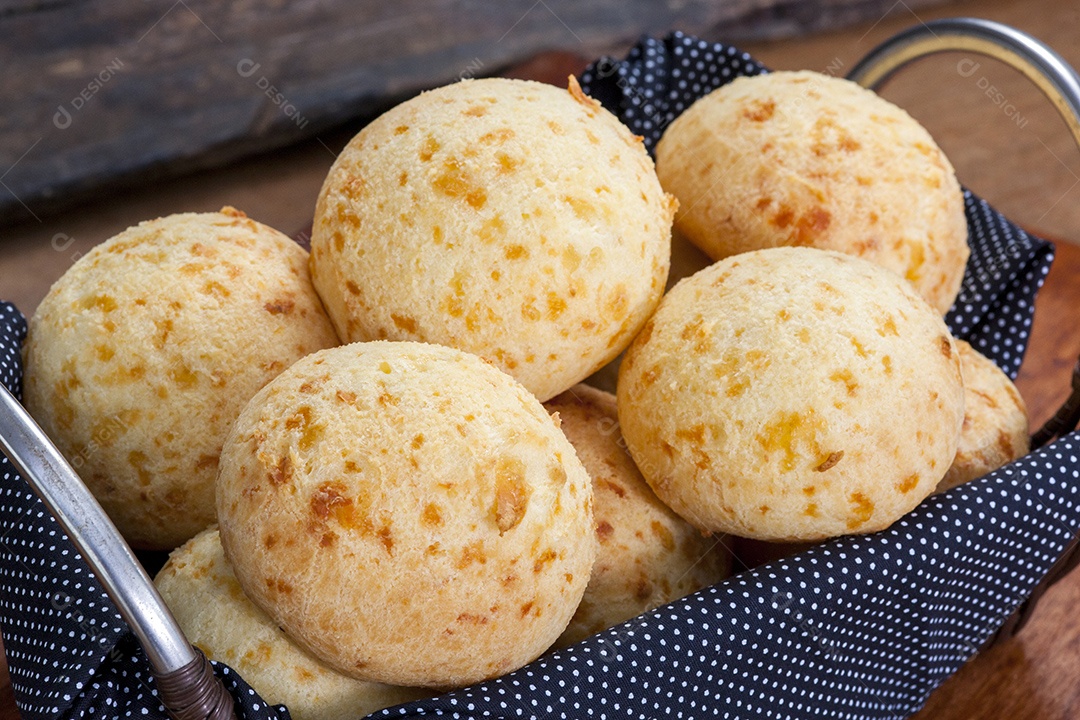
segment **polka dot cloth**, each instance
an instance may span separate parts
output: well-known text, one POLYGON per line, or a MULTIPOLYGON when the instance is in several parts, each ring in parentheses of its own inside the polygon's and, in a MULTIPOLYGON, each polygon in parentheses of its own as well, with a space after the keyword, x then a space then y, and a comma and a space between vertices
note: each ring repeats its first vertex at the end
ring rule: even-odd
POLYGON ((762 74, 768 70, 748 54, 728 45, 707 42, 676 32, 661 40, 645 36, 631 51, 623 62, 604 57, 588 67, 580 79, 581 88, 624 122, 632 132, 643 137, 646 148, 652 153, 664 130, 673 120, 698 99, 738 77, 762 74))
MULTIPOLYGON (((20 479, 6 458, 0 453, 0 517, 3 521, 0 539, 0 570, 3 582, 0 604, 4 641, 15 697, 27 717, 52 717, 64 707, 64 697, 55 691, 64 687, 66 694, 86 683, 113 643, 128 630, 54 519, 20 479)), ((0 305, 0 381, 18 394, 21 381, 21 359, 18 351, 26 331, 25 322, 12 305, 0 305)))
POLYGON ((953 334, 970 342, 975 349, 993 360, 1014 379, 1019 371, 1029 335, 1033 316, 1035 295, 1049 271, 1053 258, 1053 248, 1050 243, 1032 236, 1007 220, 984 201, 965 189, 964 196, 971 252, 958 298, 945 319, 953 334))
MULTIPOLYGON (((133 635, 129 633, 113 647, 107 660, 85 685, 79 687, 77 696, 63 717, 73 718, 166 718, 165 710, 159 701, 149 670, 148 661, 133 635)), ((238 720, 288 720, 289 714, 283 707, 267 705, 235 671, 225 665, 214 663, 215 674, 221 679, 235 700, 238 720)), ((46 717, 59 717, 53 713, 46 717)))
MULTIPOLYGON (((932 690, 976 652, 1031 591, 1080 528, 1080 432, 985 477, 927 501, 888 530, 874 535, 838 539, 788 559, 753 570, 538 660, 502 678, 376 713, 372 718, 660 718, 904 718, 919 708, 932 690)), ((0 455, 0 622, 17 700, 26 718, 163 717, 144 655, 79 556, 12 467, 0 455)), ((947 319, 954 330, 1015 375, 1025 349, 1034 296, 1053 258, 1049 244, 1025 234, 968 192, 965 197, 973 253, 960 297, 947 319)), ((644 39, 624 62, 600 61, 583 75, 583 87, 613 110, 652 148, 665 126, 696 98, 735 76, 764 72, 762 65, 735 49, 675 34, 663 40, 644 39)), ((25 321, 11 305, 0 304, 0 381, 18 392, 21 369, 18 349, 25 334, 25 321)), ((238 716, 246 720, 288 718, 284 708, 267 706, 235 672, 215 662, 215 670, 236 699, 238 716)))

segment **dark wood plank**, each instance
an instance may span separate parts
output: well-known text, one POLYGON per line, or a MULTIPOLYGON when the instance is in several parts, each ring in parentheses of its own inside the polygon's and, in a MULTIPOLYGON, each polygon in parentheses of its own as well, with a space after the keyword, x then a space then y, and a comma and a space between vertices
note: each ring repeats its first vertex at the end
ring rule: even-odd
MULTIPOLYGON (((491 4, 473 0, 289 3, 261 0, 226 3, 197 0, 135 3, 41 2, 6 0, 0 4, 0 99, 5 109, 0 121, 0 225, 42 216, 107 189, 223 163, 243 155, 281 146, 356 117, 369 117, 407 95, 463 77, 490 75, 539 51, 562 48, 593 57, 608 48, 621 47, 642 33, 662 34, 675 27, 732 39, 772 37, 882 17, 894 0, 688 0, 665 2, 646 0, 516 0, 491 4)), ((907 0, 907 5, 921 6, 941 0, 907 0)))
MULTIPOLYGON (((20 716, 16 707, 13 689, 11 685, 6 658, 7 657, 0 651, 0 720, 19 720, 20 716)), ((0 644, 0 649, 2 649, 2 644, 0 644)))

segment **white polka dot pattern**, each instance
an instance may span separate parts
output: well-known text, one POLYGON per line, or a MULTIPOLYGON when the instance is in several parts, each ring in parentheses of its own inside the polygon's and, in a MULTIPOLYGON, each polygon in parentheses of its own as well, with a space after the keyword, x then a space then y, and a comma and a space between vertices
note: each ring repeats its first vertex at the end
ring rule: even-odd
MULTIPOLYGON (((166 711, 160 702, 149 671, 148 661, 133 635, 128 634, 119 642, 107 661, 79 691, 66 717, 77 718, 167 718, 166 711)), ((268 706, 243 679, 228 666, 213 662, 215 673, 233 696, 238 720, 289 720, 289 713, 282 706, 268 706)))
POLYGON ((1027 344, 1033 317, 1035 295, 1043 283, 1053 260, 1053 248, 1050 243, 1032 236, 1007 220, 985 201, 965 189, 964 195, 971 253, 957 300, 945 319, 954 335, 966 340, 981 353, 990 358, 1013 379, 1018 374, 1027 344))
MULTIPOLYGON (((541 659, 502 678, 374 714, 374 718, 428 717, 577 719, 582 718, 901 718, 917 710, 931 692, 989 638, 1043 577, 1080 526, 1080 433, 1075 433, 984 478, 930 499, 886 531, 871 536, 844 538, 741 575, 541 659)), ((5 535, 0 543, 0 619, 17 699, 26 718, 163 717, 143 653, 66 539, 5 459, 0 456, 0 511, 5 535)), ((1020 366, 1030 325, 1033 299, 1052 261, 1052 247, 1013 226, 969 192, 965 196, 972 253, 960 298, 947 318, 952 328, 1014 375, 1020 366)), ((601 61, 586 71, 581 83, 653 147, 666 125, 695 99, 737 75, 765 72, 760 64, 732 47, 704 42, 676 33, 663 40, 644 39, 624 62, 601 61)), ((0 304, 0 380, 18 392, 21 369, 18 349, 26 324, 13 306, 0 304)), ((266 705, 234 671, 215 663, 244 720, 285 719, 287 710, 266 705)))
POLYGON ((677 31, 663 40, 647 37, 642 39, 629 53, 625 61, 604 58, 589 66, 582 75, 580 82, 584 90, 622 120, 632 132, 643 137, 646 148, 652 153, 665 128, 696 100, 737 77, 766 73, 766 68, 750 56, 732 46, 695 39, 677 31))

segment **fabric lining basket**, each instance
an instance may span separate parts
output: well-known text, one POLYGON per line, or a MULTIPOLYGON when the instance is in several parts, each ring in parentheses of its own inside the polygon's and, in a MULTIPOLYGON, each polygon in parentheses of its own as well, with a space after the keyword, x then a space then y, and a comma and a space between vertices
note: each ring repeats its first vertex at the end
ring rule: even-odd
MULTIPOLYGON (((1030 596, 1068 568, 1080 524, 1080 433, 1072 433, 1004 468, 925 502, 883 533, 840 538, 794 556, 754 569, 565 649, 551 652, 505 677, 376 713, 370 717, 552 718, 764 717, 902 718, 920 709, 930 692, 997 634, 1030 596)), ((15 696, 24 717, 33 720, 85 717, 166 717, 229 717, 228 701, 211 700, 220 678, 238 718, 288 718, 287 709, 268 705, 228 666, 200 661, 180 675, 161 672, 165 655, 126 594, 141 580, 115 581, 106 562, 89 563, 52 513, 57 507, 40 499, 7 458, 0 455, 0 623, 15 696)), ((981 199, 964 192, 972 253, 958 301, 946 318, 951 329, 1015 378, 1026 348, 1036 294, 1053 260, 1053 247, 1010 223, 981 199)), ((737 49, 676 33, 662 40, 645 37, 623 61, 600 60, 583 73, 581 84, 653 148, 665 126, 696 99, 737 76, 764 73, 766 68, 737 49)), ((1050 51, 1014 30, 983 21, 951 20, 914 28, 878 49, 857 71, 872 85, 903 63, 890 60, 949 48, 950 37, 980 38, 986 45, 965 48, 996 53, 1005 47, 1025 61, 1080 110, 1080 85, 1071 71, 1045 67, 1050 51), (1019 50, 1008 39, 1034 45, 1019 50)), ((25 322, 13 305, 0 303, 0 381, 18 398, 25 322)), ((1067 410, 1059 419, 1062 426, 1077 423, 1067 410)), ((1080 119, 1069 122, 1080 140, 1080 119)))

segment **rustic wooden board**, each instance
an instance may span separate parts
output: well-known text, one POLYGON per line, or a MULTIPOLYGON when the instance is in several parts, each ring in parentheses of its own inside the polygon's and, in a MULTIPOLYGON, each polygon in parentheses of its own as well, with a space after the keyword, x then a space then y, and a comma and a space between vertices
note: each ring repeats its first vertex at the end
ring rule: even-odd
MULTIPOLYGON (((105 188, 118 189, 290 143, 350 119, 369 117, 407 95, 463 77, 488 75, 544 49, 569 49, 593 58, 605 49, 621 48, 642 33, 661 34, 678 27, 706 36, 738 40, 777 36, 879 18, 895 5, 894 0, 613 0, 517 0, 489 3, 473 0, 400 0, 381 2, 241 0, 224 4, 201 0, 160 0, 136 3, 104 3, 85 0, 0 0, 0 104, 0 225, 39 218, 105 188)), ((909 6, 928 5, 940 0, 906 0, 909 6)))

